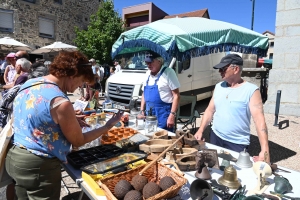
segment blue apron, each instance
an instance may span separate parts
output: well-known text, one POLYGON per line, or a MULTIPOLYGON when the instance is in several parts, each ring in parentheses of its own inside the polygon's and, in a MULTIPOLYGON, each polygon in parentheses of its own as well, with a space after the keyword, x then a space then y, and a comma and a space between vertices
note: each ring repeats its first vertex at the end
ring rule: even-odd
POLYGON ((150 108, 152 108, 152 115, 156 115, 158 122, 158 127, 169 131, 173 131, 173 127, 171 128, 167 128, 167 120, 171 110, 172 103, 166 103, 161 100, 158 88, 157 83, 160 77, 163 73, 165 71, 166 67, 165 68, 164 67, 155 81, 155 84, 151 86, 148 85, 150 74, 146 82, 146 86, 144 86, 144 97, 146 104, 146 113, 149 114, 148 111, 149 113, 150 108))

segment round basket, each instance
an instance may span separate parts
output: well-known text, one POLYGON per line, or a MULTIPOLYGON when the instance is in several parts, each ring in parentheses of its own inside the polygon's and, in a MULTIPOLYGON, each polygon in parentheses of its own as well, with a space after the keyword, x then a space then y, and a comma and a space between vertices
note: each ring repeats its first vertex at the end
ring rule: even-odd
MULTIPOLYGON (((179 172, 164 165, 160 163, 156 163, 149 167, 143 174, 143 176, 147 177, 149 182, 150 181, 154 182, 158 184, 159 184, 159 182, 163 177, 168 176, 172 177, 176 183, 176 184, 166 190, 163 191, 147 199, 148 200, 162 199, 166 199, 171 198, 177 195, 181 188, 187 181, 187 179, 182 176, 179 172)), ((119 173, 109 177, 102 179, 101 182, 106 185, 113 194, 114 188, 117 183, 121 180, 126 180, 130 182, 131 182, 132 178, 140 172, 145 166, 145 164, 134 169, 119 173)), ((109 196, 107 194, 107 199, 111 200, 109 196)))

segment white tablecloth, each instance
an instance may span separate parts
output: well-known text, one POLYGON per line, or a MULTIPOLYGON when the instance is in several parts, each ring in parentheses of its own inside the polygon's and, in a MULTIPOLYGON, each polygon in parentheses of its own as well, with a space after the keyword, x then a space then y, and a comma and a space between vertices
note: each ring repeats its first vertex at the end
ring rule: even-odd
MULTIPOLYGON (((242 169, 236 166, 234 162, 230 162, 237 171, 237 176, 242 185, 242 186, 246 185, 246 189, 247 191, 252 190, 257 186, 258 182, 257 177, 254 172, 252 168, 244 168, 242 169)), ((289 171, 292 173, 288 173, 279 171, 277 173, 288 179, 290 183, 293 187, 293 189, 291 193, 287 193, 286 195, 293 197, 300 197, 300 187, 298 183, 300 179, 300 172, 292 170, 282 167, 278 166, 281 168, 289 171)), ((196 181, 195 172, 197 171, 191 171, 189 172, 185 172, 185 177, 188 181, 186 185, 183 186, 180 192, 182 199, 191 199, 190 196, 190 192, 189 190, 190 186, 195 179, 196 181)), ((238 159, 239 153, 222 148, 218 147, 218 146, 207 143, 206 142, 206 147, 210 149, 217 149, 218 153, 220 153, 220 150, 224 150, 228 152, 234 157, 238 159)), ((266 179, 270 184, 270 185, 264 193, 269 194, 269 191, 274 191, 274 188, 275 184, 273 178, 274 180, 274 175, 273 175, 266 179)), ((212 170, 211 174, 213 179, 218 180, 223 175, 223 171, 214 169, 210 169, 212 170)), ((235 190, 230 189, 228 193, 233 193, 235 190)), ((219 158, 219 162, 221 165, 222 159, 223 158, 219 158)), ((214 199, 218 199, 218 198, 215 194, 214 199)))
MULTIPOLYGON (((237 176, 242 185, 242 186, 246 185, 246 190, 253 190, 257 186, 258 182, 257 178, 252 168, 245 168, 241 169, 235 165, 235 162, 231 162, 231 163, 237 171, 237 176)), ((300 171, 291 170, 283 167, 277 166, 283 169, 290 171, 292 173, 287 173, 279 171, 277 173, 288 179, 290 183, 293 187, 292 193, 285 194, 292 197, 300 197, 300 187, 298 183, 300 179, 300 171)), ((188 181, 181 189, 179 193, 183 200, 191 200, 190 193, 190 189, 189 191, 190 186, 195 179, 196 181, 195 172, 197 171, 192 171, 188 172, 184 172, 185 177, 188 181)), ((212 144, 206 143, 206 148, 211 149, 216 149, 219 154, 221 150, 228 152, 234 157, 238 159, 239 153, 222 148, 212 144)), ((68 164, 66 167, 68 172, 74 180, 77 179, 81 179, 81 173, 74 173, 74 168, 68 164)), ((215 169, 210 169, 211 171, 212 179, 216 180, 223 175, 223 171, 215 169)), ((271 183, 265 192, 265 193, 269 194, 269 191, 274 191, 274 186, 275 184, 273 180, 275 175, 273 175, 266 179, 271 183)), ((90 190, 86 190, 86 188, 89 188, 87 184, 86 185, 83 180, 81 186, 85 193, 91 193, 87 196, 97 196, 90 190)), ((169 136, 175 136, 174 133, 169 132, 169 136)), ((214 194, 214 200, 220 199, 214 194)), ((144 130, 139 130, 140 133, 145 134, 144 130)), ((219 163, 222 164, 222 158, 219 158, 219 163)), ((99 196, 95 199, 102 199, 104 198, 99 196)), ((229 190, 230 193, 232 193, 236 190, 229 190)), ((158 130, 162 130, 159 127, 158 130)))

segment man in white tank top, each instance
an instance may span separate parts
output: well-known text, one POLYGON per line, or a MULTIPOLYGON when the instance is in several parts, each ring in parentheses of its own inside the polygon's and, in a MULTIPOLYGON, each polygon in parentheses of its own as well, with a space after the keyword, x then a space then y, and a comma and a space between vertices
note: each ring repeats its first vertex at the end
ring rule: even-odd
POLYGON ((218 69, 223 81, 216 85, 213 96, 206 110, 202 119, 201 124, 195 136, 197 140, 201 140, 205 129, 212 120, 213 118, 213 124, 210 136, 210 143, 235 151, 240 152, 248 148, 250 141, 250 121, 252 116, 254 121, 261 148, 261 151, 258 156, 253 157, 253 161, 261 161, 270 162, 267 127, 265 121, 262 102, 261 95, 257 86, 248 82, 244 81, 241 77, 243 63, 243 59, 237 54, 229 54, 222 58, 220 63, 213 67, 214 69, 218 69))

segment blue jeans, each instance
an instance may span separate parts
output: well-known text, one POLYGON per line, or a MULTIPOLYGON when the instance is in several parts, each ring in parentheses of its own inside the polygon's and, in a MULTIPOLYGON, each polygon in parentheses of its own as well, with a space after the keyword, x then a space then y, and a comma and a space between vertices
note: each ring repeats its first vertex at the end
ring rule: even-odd
POLYGON ((226 141, 217 136, 213 131, 214 130, 211 130, 210 137, 210 143, 227 149, 235 151, 240 153, 240 152, 244 151, 244 149, 248 150, 248 145, 238 144, 232 143, 228 141, 226 141))

